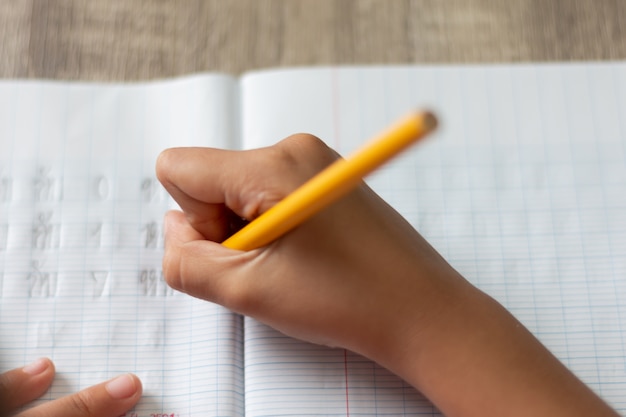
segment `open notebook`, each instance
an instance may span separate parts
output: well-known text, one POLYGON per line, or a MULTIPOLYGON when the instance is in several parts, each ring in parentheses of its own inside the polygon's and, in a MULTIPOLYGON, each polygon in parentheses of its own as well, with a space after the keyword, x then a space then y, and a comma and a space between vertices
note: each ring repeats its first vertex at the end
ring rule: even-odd
POLYGON ((347 415, 437 415, 437 411, 411 387, 374 363, 345 350, 321 347, 290 339, 261 324, 169 289, 161 278, 162 215, 174 205, 154 177, 155 158, 163 148, 189 145, 240 149, 267 146, 292 133, 306 131, 317 135, 345 155, 413 107, 433 108, 441 120, 440 131, 369 177, 367 182, 410 221, 464 276, 505 305, 575 372, 620 411, 626 414, 626 63, 583 63, 501 66, 305 68, 252 73, 237 79, 220 75, 202 75, 142 84, 106 85, 20 81, 0 81, 0 370, 21 366, 40 356, 52 357, 60 374, 42 402, 125 372, 134 372, 143 380, 145 396, 129 416, 174 415, 182 416, 347 415))

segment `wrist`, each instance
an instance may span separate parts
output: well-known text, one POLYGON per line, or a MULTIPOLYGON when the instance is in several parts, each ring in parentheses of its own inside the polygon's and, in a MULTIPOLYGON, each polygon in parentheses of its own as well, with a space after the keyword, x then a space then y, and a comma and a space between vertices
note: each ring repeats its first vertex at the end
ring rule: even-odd
POLYGON ((573 416, 596 415, 600 411, 609 416, 616 415, 607 405, 564 366, 517 320, 497 302, 461 278, 443 291, 433 290, 432 314, 416 322, 414 327, 406 323, 404 340, 388 353, 381 364, 401 376, 433 402, 445 415, 454 416, 551 416, 573 416), (484 408, 489 403, 489 412, 484 408))
MULTIPOLYGON (((477 303, 482 294, 453 270, 445 275, 440 274, 421 284, 420 297, 416 297, 414 302, 405 306, 403 312, 395 315, 395 319, 386 323, 395 323, 389 329, 385 344, 374 359, 378 362, 403 378, 421 391, 428 382, 428 372, 433 368, 437 373, 442 366, 434 360, 444 357, 446 349, 456 346, 467 337, 463 334, 473 333, 472 327, 480 327, 479 319, 473 317, 472 305, 477 303)), ((449 357, 443 360, 450 362, 449 357)))

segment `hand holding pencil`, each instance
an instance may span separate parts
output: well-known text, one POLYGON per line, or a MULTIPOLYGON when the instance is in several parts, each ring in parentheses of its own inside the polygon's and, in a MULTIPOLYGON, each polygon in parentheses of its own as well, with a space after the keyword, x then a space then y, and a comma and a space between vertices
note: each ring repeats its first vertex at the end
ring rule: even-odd
MULTIPOLYGON (((420 234, 360 179, 381 161, 343 177, 333 171, 345 163, 330 149, 311 135, 295 135, 267 148, 240 152, 211 149, 171 149, 160 155, 156 174, 183 210, 166 213, 163 269, 166 282, 176 289, 255 318, 288 335, 308 341, 352 350, 379 363, 416 387, 446 415, 467 417, 524 416, 618 416, 555 358, 531 333, 497 302, 472 285, 453 269, 420 234), (294 204, 315 205, 315 210, 271 235, 264 227, 266 214, 299 195, 294 204), (325 167, 338 184, 347 184, 338 195, 326 200, 336 187, 316 178, 325 167), (251 229, 259 227, 261 240, 239 229, 241 218, 250 219, 251 229), (307 189, 318 181, 323 184, 316 193, 307 189), (262 250, 246 250, 261 246, 262 250)), ((414 133, 428 131, 433 125, 426 116, 419 128, 409 128, 414 133)), ((346 159, 345 164, 362 159, 359 153, 346 159)), ((288 209, 289 213, 302 211, 299 207, 288 209)), ((284 213, 278 219, 292 218, 284 213)))
POLYGON ((435 116, 428 111, 409 115, 371 141, 349 158, 338 160, 293 192, 223 243, 227 248, 242 250, 250 250, 266 245, 298 225, 328 205, 340 198, 354 188, 362 178, 433 130, 438 125, 435 116))

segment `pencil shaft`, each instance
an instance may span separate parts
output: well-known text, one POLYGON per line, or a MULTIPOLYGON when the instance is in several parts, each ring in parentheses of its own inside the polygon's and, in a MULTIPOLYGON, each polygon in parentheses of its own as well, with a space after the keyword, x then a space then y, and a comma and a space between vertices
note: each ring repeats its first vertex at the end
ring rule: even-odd
POLYGON ((348 193, 361 182, 362 178, 399 153, 434 129, 437 123, 433 115, 427 112, 411 114, 346 159, 339 159, 225 241, 223 245, 231 249, 250 250, 267 245, 303 222, 324 208, 348 193))

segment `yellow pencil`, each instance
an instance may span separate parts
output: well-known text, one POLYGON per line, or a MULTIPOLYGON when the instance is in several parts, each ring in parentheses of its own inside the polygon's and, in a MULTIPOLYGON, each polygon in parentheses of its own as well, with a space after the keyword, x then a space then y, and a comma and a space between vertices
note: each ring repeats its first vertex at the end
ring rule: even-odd
POLYGON ((427 134, 437 126, 437 120, 429 111, 411 114, 383 133, 348 158, 336 161, 222 243, 227 248, 245 251, 255 249, 269 244, 349 192, 361 182, 362 178, 427 134))

